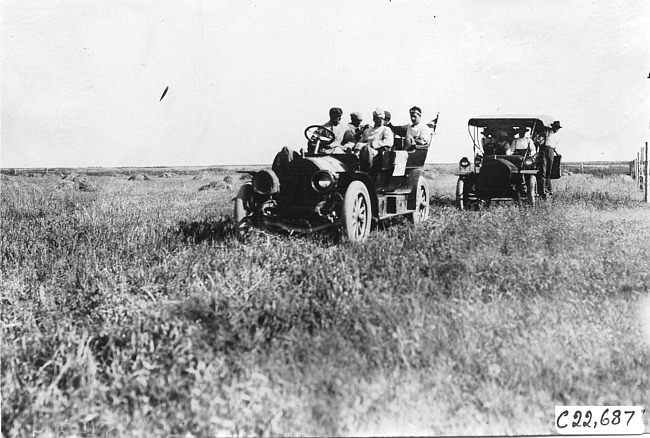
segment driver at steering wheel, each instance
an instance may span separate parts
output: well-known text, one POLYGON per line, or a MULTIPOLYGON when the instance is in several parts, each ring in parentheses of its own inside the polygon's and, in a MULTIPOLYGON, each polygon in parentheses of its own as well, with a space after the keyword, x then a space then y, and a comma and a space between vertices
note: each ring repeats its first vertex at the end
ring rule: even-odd
POLYGON ((329 110, 329 121, 322 126, 331 131, 334 135, 334 140, 328 145, 321 145, 319 152, 327 154, 336 153, 343 153, 348 152, 349 148, 354 142, 354 137, 348 131, 348 126, 341 123, 341 120, 343 112, 341 108, 334 107, 329 110), (346 146, 349 142, 350 144, 346 146))

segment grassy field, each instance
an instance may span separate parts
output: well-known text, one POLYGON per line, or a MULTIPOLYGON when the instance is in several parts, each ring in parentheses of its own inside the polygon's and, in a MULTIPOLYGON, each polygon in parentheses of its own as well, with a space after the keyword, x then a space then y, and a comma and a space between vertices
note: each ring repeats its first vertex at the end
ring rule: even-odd
POLYGON ((241 175, 220 168, 206 182, 185 174, 130 182, 125 175, 87 177, 91 190, 85 191, 56 177, 3 176, 1 183, 2 429, 3 436, 80 436, 91 431, 98 436, 403 435, 554 434, 554 405, 650 405, 650 271, 650 209, 629 177, 619 174, 573 174, 555 182, 556 196, 532 209, 500 204, 482 212, 459 212, 452 206, 455 181, 452 166, 430 166, 427 172, 432 190, 430 221, 418 227, 399 222, 375 231, 363 245, 335 244, 325 235, 291 238, 258 232, 241 244, 232 235, 231 208, 241 175), (219 183, 209 190, 198 190, 212 180, 219 183))

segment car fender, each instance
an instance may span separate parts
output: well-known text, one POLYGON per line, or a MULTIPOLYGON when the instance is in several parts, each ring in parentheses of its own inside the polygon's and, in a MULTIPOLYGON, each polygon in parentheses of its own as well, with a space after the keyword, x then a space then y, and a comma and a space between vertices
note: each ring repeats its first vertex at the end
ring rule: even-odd
POLYGON ((422 169, 415 169, 408 173, 408 185, 410 186, 411 190, 407 198, 407 207, 409 210, 413 210, 416 208, 417 196, 417 187, 420 176, 423 176, 423 172, 422 169))
POLYGON ((340 173, 337 190, 344 197, 349 185, 354 181, 361 181, 366 187, 370 197, 372 208, 373 218, 378 219, 378 198, 376 188, 372 180, 369 175, 363 172, 356 172, 352 173, 340 173))

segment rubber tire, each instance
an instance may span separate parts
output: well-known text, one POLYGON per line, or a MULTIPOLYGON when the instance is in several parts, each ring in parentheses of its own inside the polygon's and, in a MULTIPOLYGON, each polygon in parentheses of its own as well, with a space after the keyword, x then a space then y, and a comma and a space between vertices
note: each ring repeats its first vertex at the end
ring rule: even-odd
POLYGON ((464 186, 465 182, 463 178, 459 178, 457 183, 456 192, 456 204, 459 210, 464 210, 467 208, 464 190, 465 190, 464 186))
POLYGON ((252 208, 253 192, 252 183, 248 183, 241 186, 235 199, 233 215, 234 216, 236 236, 240 241, 250 232, 250 225, 246 219, 253 214, 252 208))
POLYGON ((369 193, 366 186, 361 181, 353 181, 348 187, 345 194, 342 212, 342 218, 344 235, 349 241, 356 242, 361 242, 366 239, 370 232, 372 217, 372 208, 369 193))
POLYGON ((525 181, 527 189, 527 200, 530 205, 534 206, 536 201, 537 184, 537 180, 536 175, 526 175, 525 181))
POLYGON ((419 176, 417 185, 416 200, 416 209, 409 217, 414 224, 421 223, 427 221, 429 217, 430 210, 430 206, 429 202, 430 198, 430 194, 427 182, 423 176, 419 176))

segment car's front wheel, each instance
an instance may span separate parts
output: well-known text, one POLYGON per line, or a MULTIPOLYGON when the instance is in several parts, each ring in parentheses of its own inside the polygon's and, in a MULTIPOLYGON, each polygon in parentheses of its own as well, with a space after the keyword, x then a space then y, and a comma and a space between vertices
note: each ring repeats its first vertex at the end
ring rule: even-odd
POLYGON ((459 178, 457 183, 456 192, 456 203, 457 207, 461 210, 465 210, 467 207, 467 195, 465 191, 465 182, 463 178, 459 178))
POLYGON ((430 208, 429 199, 430 198, 428 185, 426 179, 421 175, 418 180, 416 196, 416 200, 415 211, 411 215, 411 219, 413 223, 419 223, 427 221, 429 217, 430 208))
POLYGON ((372 216, 372 210, 369 193, 365 185, 359 181, 353 181, 349 186, 345 194, 342 214, 344 232, 347 239, 353 242, 361 242, 367 237, 370 231, 372 216))
POLYGON ((253 215, 254 202, 253 189, 251 183, 243 184, 235 197, 234 212, 235 230, 237 238, 241 240, 248 234, 250 227, 249 216, 253 215))
POLYGON ((536 175, 526 175, 526 188, 527 200, 531 205, 535 205, 535 201, 537 189, 537 180, 536 175))

